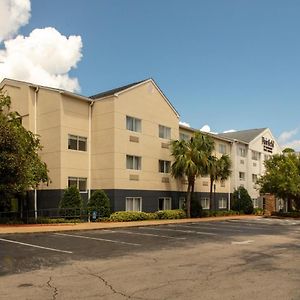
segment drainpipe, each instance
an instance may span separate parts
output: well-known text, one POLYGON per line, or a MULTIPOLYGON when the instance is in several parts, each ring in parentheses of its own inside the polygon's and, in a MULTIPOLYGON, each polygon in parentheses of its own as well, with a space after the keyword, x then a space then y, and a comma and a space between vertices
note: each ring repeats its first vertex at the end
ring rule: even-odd
MULTIPOLYGON (((36 137, 37 133, 37 101, 39 89, 38 85, 35 89, 34 104, 34 134, 36 137)), ((38 199, 37 194, 37 188, 35 188, 34 191, 34 213, 35 221, 37 218, 37 203, 38 199)))
POLYGON ((90 199, 91 195, 91 141, 92 137, 91 133, 92 123, 92 109, 94 102, 95 101, 92 101, 89 106, 89 130, 88 153, 88 174, 89 178, 88 179, 88 200, 90 199))

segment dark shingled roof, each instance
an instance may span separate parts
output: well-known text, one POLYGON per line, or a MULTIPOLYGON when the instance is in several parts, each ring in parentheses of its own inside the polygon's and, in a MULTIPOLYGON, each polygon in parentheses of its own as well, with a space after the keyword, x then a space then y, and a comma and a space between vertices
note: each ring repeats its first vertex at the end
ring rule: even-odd
POLYGON ((123 86, 113 89, 99 93, 95 95, 90 96, 89 98, 93 99, 97 99, 102 98, 108 96, 114 95, 114 94, 127 89, 131 87, 139 84, 143 82, 149 80, 147 79, 141 81, 133 83, 123 86))
POLYGON ((268 128, 261 128, 257 129, 252 129, 239 131, 224 133, 217 134, 219 136, 233 140, 237 140, 249 143, 254 139, 260 134, 268 128))

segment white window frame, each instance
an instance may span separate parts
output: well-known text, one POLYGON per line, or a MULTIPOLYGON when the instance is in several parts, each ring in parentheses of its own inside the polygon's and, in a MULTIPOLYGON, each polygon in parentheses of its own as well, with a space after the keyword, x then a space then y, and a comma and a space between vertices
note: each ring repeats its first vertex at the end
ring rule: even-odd
POLYGON ((80 193, 87 193, 87 178, 83 177, 79 177, 69 176, 68 179, 68 187, 73 186, 70 183, 70 181, 76 181, 76 185, 75 185, 77 189, 78 189, 80 193), (86 189, 84 190, 80 190, 80 181, 85 181, 85 185, 86 189))
POLYGON ((172 198, 170 197, 159 197, 158 200, 158 210, 160 210, 159 203, 160 200, 163 200, 163 209, 161 210, 171 210, 172 208, 172 198))
POLYGON ((252 197, 253 208, 258 208, 259 207, 258 203, 258 199, 256 198, 257 199, 253 198, 252 197))
POLYGON ((126 129, 130 131, 137 132, 141 132, 142 128, 141 130, 141 119, 130 116, 127 115, 126 118, 126 129))
POLYGON ((142 210, 142 197, 126 197, 125 200, 125 210, 128 211, 137 211, 141 212, 142 210), (132 200, 132 209, 129 208, 129 206, 130 206, 128 202, 130 202, 128 201, 132 200), (138 207, 138 210, 134 209, 138 207), (138 203, 138 204, 136 203, 137 201, 138 203))
POLYGON ((258 178, 257 174, 252 174, 252 182, 256 184, 258 179, 258 178))
POLYGON ((202 209, 209 210, 210 208, 210 199, 206 197, 202 198, 201 199, 201 203, 202 209))
POLYGON ((252 160, 258 161, 259 159, 259 152, 257 151, 252 150, 251 154, 252 152, 252 160))
POLYGON ((159 125, 159 137, 165 139, 171 139, 171 128, 163 125, 159 125))
POLYGON ((242 147, 237 148, 239 149, 239 156, 242 157, 246 157, 246 148, 242 147))
POLYGON ((70 150, 86 152, 87 150, 87 138, 85 137, 69 134, 68 133, 68 149, 70 150), (70 144, 69 142, 71 139, 74 140, 76 140, 76 149, 70 148, 70 144), (79 149, 79 143, 81 142, 85 142, 85 149, 83 150, 79 149))
POLYGON ((245 181, 245 172, 239 172, 239 180, 241 181, 245 181), (243 175, 243 176, 240 175, 244 174, 243 175))
POLYGON ((228 202, 227 198, 220 198, 218 201, 218 208, 221 209, 227 209, 227 204, 228 202))
POLYGON ((189 141, 190 140, 190 136, 188 134, 180 132, 179 135, 179 140, 189 141))
POLYGON ((127 154, 126 157, 126 169, 135 170, 141 170, 142 166, 141 167, 142 162, 142 158, 140 156, 130 155, 127 154), (132 165, 131 167, 131 162, 128 160, 132 159, 132 165))
POLYGON ((179 198, 179 206, 178 204, 179 209, 184 209, 186 199, 184 199, 186 198, 182 196, 180 197, 179 198))
POLYGON ((219 146, 219 153, 222 154, 226 154, 227 152, 227 148, 226 144, 224 144, 220 143, 219 146))
POLYGON ((159 160, 159 173, 166 173, 164 174, 170 173, 171 165, 171 161, 161 160, 159 160), (163 170, 162 172, 161 168, 161 164, 162 164, 163 170))

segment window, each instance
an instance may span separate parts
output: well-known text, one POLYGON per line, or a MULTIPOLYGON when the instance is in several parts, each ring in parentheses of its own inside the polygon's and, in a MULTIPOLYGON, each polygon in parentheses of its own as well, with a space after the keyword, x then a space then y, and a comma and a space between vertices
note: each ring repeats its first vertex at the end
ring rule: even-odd
POLYGON ((167 139, 171 139, 171 128, 161 125, 159 125, 159 137, 162 138, 167 139))
POLYGON ((126 168, 129 169, 137 170, 141 170, 141 157, 138 156, 126 155, 126 168))
POLYGON ((225 144, 219 144, 219 153, 224 154, 226 154, 227 151, 226 146, 225 144))
POLYGON ((189 141, 190 139, 189 135, 184 133, 180 133, 179 136, 179 138, 180 140, 189 141))
POLYGON ((255 151, 252 150, 252 160, 259 160, 259 152, 255 151))
POLYGON ((225 181, 223 181, 225 180, 221 181, 220 185, 221 187, 225 187, 226 185, 225 186, 225 181))
POLYGON ((209 198, 202 198, 201 201, 201 205, 203 209, 209 209, 210 207, 210 202, 209 198))
POLYGON ((258 199, 253 198, 252 200, 254 209, 255 208, 258 208, 258 199))
POLYGON ((68 177, 68 187, 74 186, 81 192, 86 192, 87 190, 87 178, 73 177, 68 177))
POLYGON ((168 173, 170 172, 170 168, 171 162, 169 161, 159 160, 159 172, 162 173, 168 173))
POLYGON ((241 147, 239 147, 239 156, 244 157, 246 157, 246 149, 241 147))
POLYGON ((252 174, 252 182, 255 183, 256 183, 258 178, 257 175, 258 174, 252 174))
POLYGON ((126 197, 126 211, 142 211, 142 198, 140 197, 126 197))
POLYGON ((133 117, 127 116, 126 117, 126 129, 128 130, 137 132, 141 132, 141 120, 133 117))
POLYGON ((264 160, 266 161, 270 159, 271 155, 265 154, 264 155, 264 160))
POLYGON ((239 172, 239 179, 242 181, 246 180, 245 179, 245 172, 239 172))
POLYGON ((171 210, 171 198, 169 197, 163 197, 158 199, 158 209, 161 210, 171 210))
POLYGON ((74 150, 85 151, 87 150, 87 138, 73 135, 68 135, 68 149, 74 150))
POLYGON ((203 181, 202 184, 204 186, 208 186, 208 182, 207 181, 203 181))
POLYGON ((185 197, 180 197, 179 200, 179 209, 184 209, 185 207, 185 197))
POLYGON ((240 161, 240 164, 244 164, 244 160, 242 158, 240 161))
POLYGON ((220 198, 218 202, 219 208, 220 209, 226 209, 227 207, 227 199, 225 198, 221 198, 221 200, 220 198))

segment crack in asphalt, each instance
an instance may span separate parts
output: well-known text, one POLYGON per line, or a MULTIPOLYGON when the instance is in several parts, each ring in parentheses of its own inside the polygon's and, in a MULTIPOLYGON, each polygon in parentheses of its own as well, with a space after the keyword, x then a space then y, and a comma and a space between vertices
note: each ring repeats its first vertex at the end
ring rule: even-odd
POLYGON ((53 285, 50 283, 53 281, 51 276, 50 276, 48 281, 47 282, 47 286, 52 289, 53 289, 53 291, 52 300, 56 300, 56 298, 58 295, 58 289, 53 285))

